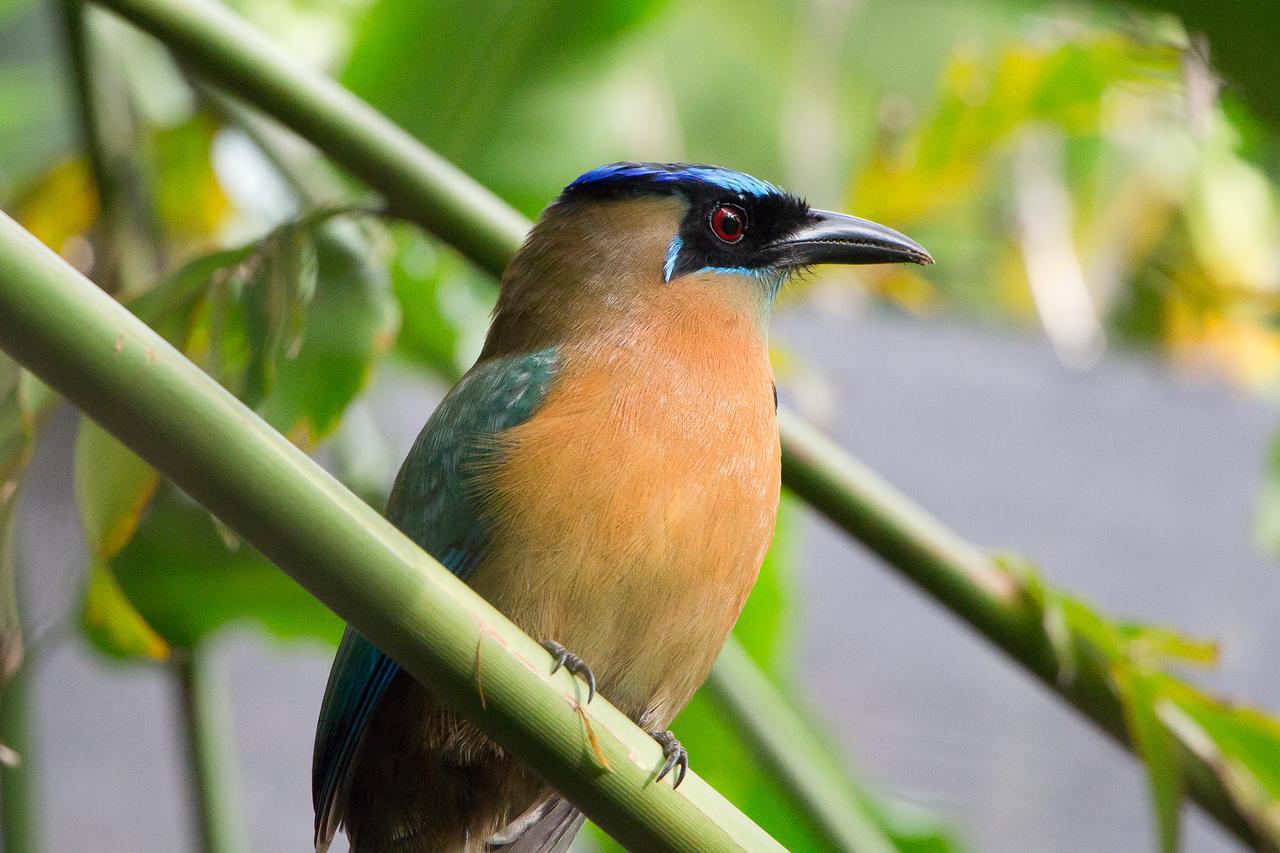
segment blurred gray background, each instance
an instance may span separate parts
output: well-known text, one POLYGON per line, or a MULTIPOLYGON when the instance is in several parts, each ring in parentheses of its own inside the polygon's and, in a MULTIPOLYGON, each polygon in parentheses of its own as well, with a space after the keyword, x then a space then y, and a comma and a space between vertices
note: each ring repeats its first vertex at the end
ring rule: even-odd
MULTIPOLYGON (((1176 377, 1154 363, 1117 353, 1083 374, 1061 367, 1046 343, 990 331, 833 310, 816 302, 782 312, 775 339, 830 383, 828 427, 839 441, 970 540, 1032 557, 1049 579, 1107 609, 1224 640, 1222 667, 1203 679, 1216 688, 1280 708, 1272 650, 1280 646, 1280 576, 1251 545, 1251 516, 1276 407, 1218 384, 1176 377)), ((1127 851, 1153 848, 1143 776, 1135 763, 954 620, 816 518, 803 529, 794 686, 872 788, 921 805, 953 823, 973 849, 996 851, 1127 851)), ((64 414, 40 454, 24 500, 21 542, 40 633, 33 706, 41 758, 44 836, 51 851, 179 851, 193 848, 172 683, 154 669, 102 660, 60 619, 84 561, 70 491, 68 447, 75 421, 64 414)), ((309 768, 312 732, 331 653, 315 645, 279 645, 248 629, 225 634, 216 661, 230 681, 244 812, 254 851, 310 850, 309 768)), ((395 450, 403 452, 432 405, 432 390, 400 386, 384 377, 377 395, 395 419, 395 450)), ((1193 852, 1234 848, 1205 820, 1192 813, 1184 846, 1193 852)))

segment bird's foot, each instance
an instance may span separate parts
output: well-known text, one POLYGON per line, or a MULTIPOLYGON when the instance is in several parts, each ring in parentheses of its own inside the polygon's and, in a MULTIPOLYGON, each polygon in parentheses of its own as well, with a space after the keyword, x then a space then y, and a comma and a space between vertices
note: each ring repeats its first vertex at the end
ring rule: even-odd
POLYGON ((688 753, 671 731, 664 731, 660 732, 650 732, 651 736, 664 748, 665 761, 656 778, 659 782, 674 769, 678 767, 678 771, 673 781, 673 788, 678 788, 687 774, 689 764, 688 753))
POLYGON ((587 703, 590 703, 596 690, 596 679, 590 667, 578 656, 568 650, 558 642, 547 640, 539 644, 554 657, 555 663, 551 670, 553 674, 562 667, 571 673, 584 679, 588 687, 588 694, 587 703))

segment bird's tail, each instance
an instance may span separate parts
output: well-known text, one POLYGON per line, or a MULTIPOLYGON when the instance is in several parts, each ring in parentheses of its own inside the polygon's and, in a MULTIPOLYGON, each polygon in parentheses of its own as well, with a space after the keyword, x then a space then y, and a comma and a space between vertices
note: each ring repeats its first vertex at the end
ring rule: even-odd
POLYGON ((564 853, 569 847, 585 819, 584 815, 568 801, 559 796, 554 796, 518 818, 489 840, 489 849, 495 853, 564 853))

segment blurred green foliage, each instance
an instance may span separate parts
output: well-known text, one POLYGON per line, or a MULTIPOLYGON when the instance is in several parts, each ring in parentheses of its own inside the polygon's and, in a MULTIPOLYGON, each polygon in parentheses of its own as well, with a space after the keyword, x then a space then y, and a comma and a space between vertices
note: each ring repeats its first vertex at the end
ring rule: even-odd
POLYGON ((1192 639, 1163 627, 1110 619, 1085 602, 1047 585, 1026 562, 1002 557, 1002 563, 1018 581, 1022 595, 1039 615, 1049 636, 1058 643, 1064 678, 1071 678, 1069 644, 1083 642, 1100 661, 1123 708, 1126 727, 1146 767, 1160 850, 1172 853, 1180 849, 1180 812, 1185 783, 1178 748, 1200 757, 1218 777, 1239 813, 1249 816, 1255 834, 1273 848, 1280 843, 1280 720, 1255 707, 1222 701, 1169 672, 1169 667, 1207 667, 1216 664, 1220 653, 1216 643, 1192 639))
MULTIPOLYGON (((1140 0, 1141 5, 1183 13, 1185 22, 1099 5, 891 0, 789 2, 680 4, 641 0, 587 6, 566 0, 474 4, 410 0, 244 0, 233 5, 531 216, 586 167, 617 159, 697 160, 735 166, 914 233, 943 261, 937 268, 865 270, 852 279, 897 311, 956 311, 996 321, 1040 325, 1068 364, 1089 365, 1113 342, 1167 354, 1174 363, 1219 373, 1265 393, 1280 377, 1276 290, 1280 286, 1276 58, 1263 34, 1277 32, 1278 14, 1269 2, 1235 2, 1229 12, 1178 0, 1140 0), (1201 32, 1232 84, 1224 94, 1196 44, 1201 32)), ((347 195, 341 185, 312 193, 288 162, 204 98, 159 56, 98 15, 89 22, 109 62, 122 70, 127 130, 138 143, 123 197, 133 239, 112 244, 83 152, 74 148, 59 39, 41 5, 28 0, 0 0, 0 203, 36 235, 92 275, 115 253, 139 253, 120 292, 131 308, 300 446, 329 450, 336 470, 375 501, 390 471, 354 457, 383 442, 375 424, 351 411, 386 358, 449 383, 475 358, 493 293, 490 281, 432 237, 314 200, 347 195)), ((96 645, 115 656, 156 659, 194 647, 225 624, 249 619, 281 638, 336 639, 338 620, 93 424, 84 421, 76 445, 76 493, 90 555, 83 589, 82 626, 96 645)), ((1163 846, 1176 847, 1182 785, 1175 746, 1201 751, 1264 837, 1279 837, 1280 734, 1272 717, 1210 698, 1166 674, 1167 663, 1212 663, 1213 650, 1168 631, 1114 622, 1019 570, 1024 590, 1053 633, 1082 638, 1105 660, 1148 773, 1163 846)), ((794 798, 763 766, 712 696, 700 694, 675 724, 702 774, 791 849, 818 849, 824 840, 794 798)), ((16 484, 49 396, 0 358, 0 664, 17 636, 7 533, 16 484)), ((778 540, 735 635, 780 685, 790 617, 792 507, 783 507, 778 540)), ((880 819, 903 850, 953 850, 954 839, 886 810, 880 819)), ((1280 551, 1280 462, 1260 511, 1259 540, 1280 551)))
POLYGON ((1228 0, 1222 3, 1204 3, 1197 0, 1135 0, 1135 5, 1177 15, 1189 32, 1205 34, 1211 46, 1214 66, 1224 76, 1228 84, 1241 90, 1257 109, 1272 122, 1280 125, 1280 91, 1274 84, 1280 77, 1280 56, 1274 49, 1273 37, 1280 22, 1280 9, 1267 0, 1228 0))

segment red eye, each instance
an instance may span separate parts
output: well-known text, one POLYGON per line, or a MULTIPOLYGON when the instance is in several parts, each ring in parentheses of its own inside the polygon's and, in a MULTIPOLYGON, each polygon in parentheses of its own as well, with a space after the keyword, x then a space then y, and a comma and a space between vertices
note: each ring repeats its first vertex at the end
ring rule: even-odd
POLYGON ((746 214, 741 208, 730 204, 721 204, 712 210, 709 221, 711 229, 717 238, 724 242, 732 244, 741 240, 744 235, 746 226, 746 214))

